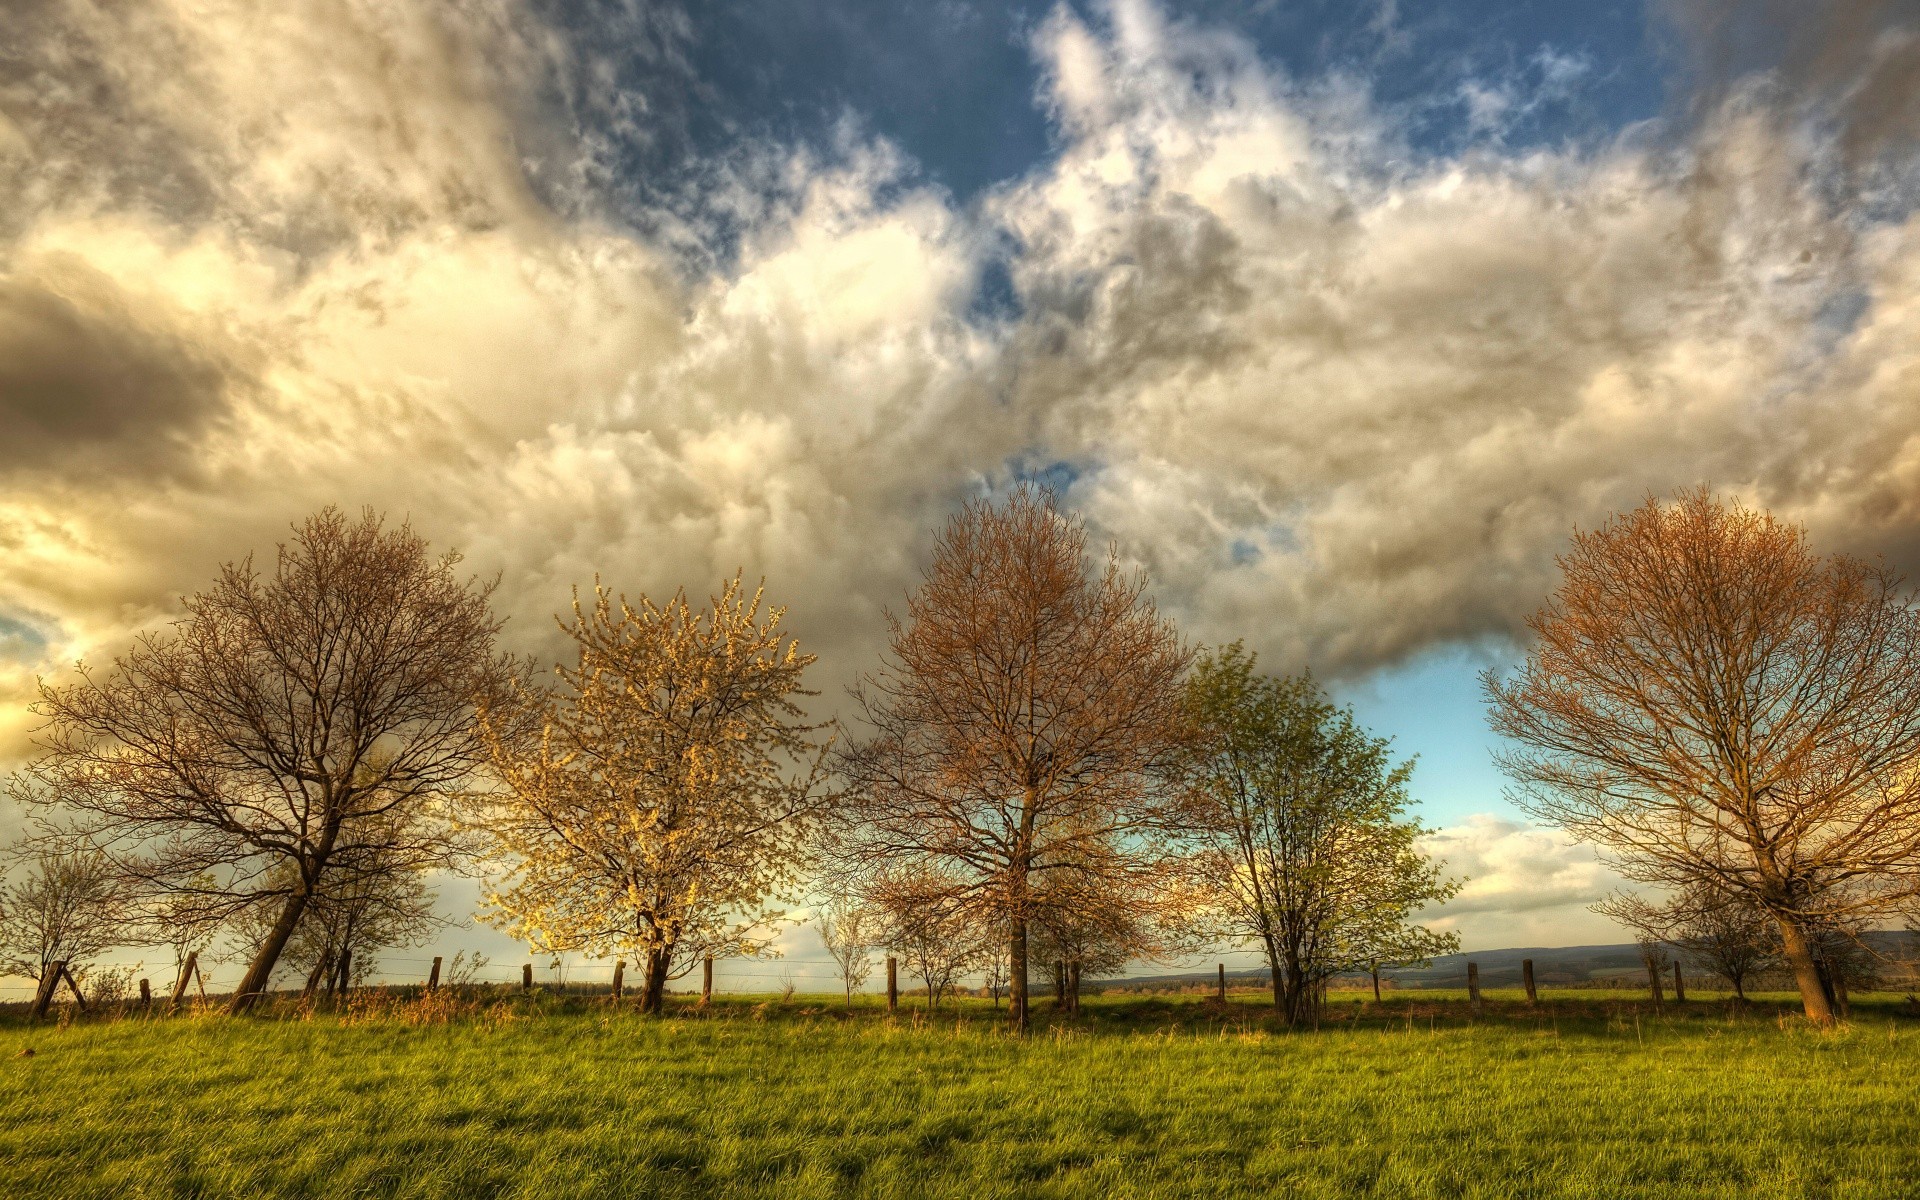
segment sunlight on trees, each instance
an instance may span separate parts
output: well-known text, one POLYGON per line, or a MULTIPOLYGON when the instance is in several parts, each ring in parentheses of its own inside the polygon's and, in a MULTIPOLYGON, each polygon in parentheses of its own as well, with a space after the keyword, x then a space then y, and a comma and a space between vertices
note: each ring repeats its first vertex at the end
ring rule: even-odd
POLYGON ((576 665, 559 667, 553 688, 526 691, 511 705, 485 708, 481 721, 493 764, 506 789, 490 799, 477 824, 508 873, 488 897, 487 919, 541 952, 633 953, 644 968, 643 1009, 659 1012, 665 984, 705 956, 754 955, 764 950, 782 913, 767 902, 802 884, 812 832, 826 800, 826 730, 802 719, 803 672, 815 659, 780 629, 785 609, 764 607, 762 592, 745 593, 737 576, 701 610, 679 591, 663 606, 642 596, 635 605, 598 587, 591 607, 576 601, 565 630, 579 648, 576 665))
POLYGON ((1499 757, 1523 809, 1600 846, 1628 878, 1678 891, 1704 881, 1751 900, 1772 916, 1809 1020, 1829 1025, 1837 1014, 1817 961, 1816 940, 1840 921, 1891 913, 1920 894, 1920 618, 1898 576, 1882 564, 1813 552, 1802 529, 1696 488, 1665 504, 1653 500, 1596 531, 1580 533, 1559 561, 1564 579, 1545 607, 1527 621, 1536 643, 1512 677, 1483 676, 1492 727, 1512 743, 1499 757))
POLYGON ((840 862, 855 871, 883 864, 900 878, 937 884, 943 901, 959 905, 983 928, 1005 929, 1009 940, 1010 1024, 1017 1031, 1027 1027, 1030 926, 1048 904, 1048 878, 1120 879, 1161 870, 1158 836, 1172 804, 1162 781, 1180 746, 1180 680, 1191 656, 1145 594, 1145 579, 1125 576, 1113 556, 1097 572, 1088 560, 1085 526, 1038 489, 1023 486, 999 504, 968 502, 940 534, 921 587, 908 598, 904 620, 889 615, 889 656, 853 693, 871 734, 839 758, 850 791, 837 823, 840 862))

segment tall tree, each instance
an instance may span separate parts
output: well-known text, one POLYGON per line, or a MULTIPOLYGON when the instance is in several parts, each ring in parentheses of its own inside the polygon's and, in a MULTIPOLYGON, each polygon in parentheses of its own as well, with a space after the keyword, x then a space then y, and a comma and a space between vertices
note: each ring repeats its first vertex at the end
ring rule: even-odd
POLYGON ((449 805, 486 758, 474 724, 475 706, 506 694, 515 664, 494 650, 499 623, 488 609, 492 585, 458 577, 458 554, 434 555, 406 523, 390 529, 370 510, 355 522, 330 507, 297 526, 268 574, 255 569, 252 558, 225 565, 213 586, 184 600, 185 615, 168 630, 143 636, 103 677, 81 668, 78 683, 41 688, 41 756, 13 781, 14 789, 58 816, 64 835, 104 847, 126 880, 157 893, 192 892, 217 919, 269 901, 279 909, 235 991, 230 1011, 244 1011, 261 994, 309 904, 339 868, 341 847, 379 837, 382 861, 427 867, 448 861, 454 850, 449 805))
POLYGON ((1564 579, 1545 607, 1527 621, 1536 643, 1512 677, 1484 676, 1492 727, 1512 744, 1499 756, 1524 810, 1599 845, 1628 878, 1676 890, 1702 882, 1750 899, 1773 917, 1808 1018, 1822 1025, 1835 1019, 1813 945, 1817 931, 1852 918, 1890 912, 1920 892, 1920 619, 1897 575, 1881 564, 1813 552, 1803 530, 1699 488, 1669 504, 1652 501, 1592 532, 1579 533, 1559 562, 1564 579))
POLYGON ((1269 961, 1276 1008, 1290 1024, 1316 1018, 1328 978, 1345 971, 1419 960, 1457 948, 1457 938, 1413 923, 1422 907, 1448 899, 1458 889, 1416 845, 1423 827, 1405 816, 1412 762, 1393 763, 1388 741, 1369 736, 1348 711, 1334 707, 1309 677, 1277 678, 1256 674, 1254 657, 1236 643, 1201 658, 1188 684, 1187 707, 1196 732, 1190 769, 1194 804, 1195 876, 1214 892, 1217 917, 1231 934, 1259 945, 1269 961))
POLYGON ((701 610, 681 590, 662 606, 642 596, 635 605, 597 586, 593 605, 583 608, 576 594, 572 621, 561 625, 579 648, 576 666, 560 666, 554 688, 527 692, 513 710, 489 710, 484 721, 495 767, 506 786, 481 823, 511 870, 489 897, 489 920, 545 953, 630 951, 645 965, 644 1011, 660 1011, 666 983, 704 957, 759 953, 781 914, 766 905, 799 883, 817 813, 826 801, 824 727, 802 719, 803 672, 815 659, 780 629, 785 609, 764 607, 762 591, 746 593, 736 577, 701 610))
POLYGON ((908 598, 904 621, 889 614, 889 654, 853 692, 872 734, 840 758, 851 789, 840 826, 844 859, 883 863, 919 878, 949 880, 949 896, 984 926, 1008 931, 1011 1028, 1028 1027, 1029 926, 1048 901, 1044 880, 1062 872, 1115 879, 1155 868, 1169 804, 1159 780, 1175 758, 1180 738, 1180 680, 1191 655, 1145 595, 1145 578, 1125 575, 1111 553, 1103 570, 1088 561, 1085 526, 1040 489, 1020 487, 1002 505, 970 501, 941 532, 922 586, 908 598))

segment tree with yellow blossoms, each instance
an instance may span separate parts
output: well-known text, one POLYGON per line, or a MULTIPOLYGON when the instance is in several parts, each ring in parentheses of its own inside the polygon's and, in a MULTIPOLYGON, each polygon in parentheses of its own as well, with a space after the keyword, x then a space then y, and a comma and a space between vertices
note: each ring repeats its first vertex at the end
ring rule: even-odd
POLYGON ((666 982, 685 973, 704 956, 754 955, 766 950, 782 914, 768 905, 801 883, 817 815, 825 799, 826 727, 804 721, 802 673, 815 659, 779 628, 785 609, 763 606, 763 588, 747 594, 737 576, 700 610, 680 591, 662 606, 642 596, 633 604, 597 585, 590 607, 576 593, 571 622, 560 623, 579 648, 577 666, 558 666, 553 687, 521 695, 518 705, 481 714, 494 767, 505 787, 487 805, 481 823, 509 870, 488 893, 485 920, 528 942, 539 953, 629 954, 644 971, 643 1012, 659 1012, 666 982))

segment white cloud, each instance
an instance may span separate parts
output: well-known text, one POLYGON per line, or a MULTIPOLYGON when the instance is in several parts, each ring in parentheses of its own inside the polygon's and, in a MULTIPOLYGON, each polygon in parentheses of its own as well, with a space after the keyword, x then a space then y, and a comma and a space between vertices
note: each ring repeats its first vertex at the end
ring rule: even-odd
POLYGON ((1591 847, 1578 844, 1561 830, 1536 826, 1479 813, 1462 823, 1437 830, 1422 840, 1422 850, 1444 864, 1448 876, 1466 881, 1455 898, 1431 911, 1426 922, 1437 929, 1460 932, 1469 949, 1522 945, 1608 943, 1624 940, 1618 927, 1588 908, 1624 882, 1597 859, 1591 847))

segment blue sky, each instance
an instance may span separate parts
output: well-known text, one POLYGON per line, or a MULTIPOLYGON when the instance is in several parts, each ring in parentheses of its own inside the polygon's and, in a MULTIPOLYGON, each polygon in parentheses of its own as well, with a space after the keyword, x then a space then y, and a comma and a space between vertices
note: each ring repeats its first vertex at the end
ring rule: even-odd
MULTIPOLYGON (((747 131, 786 141, 825 138, 834 124, 848 117, 904 149, 926 174, 962 200, 1035 168, 1058 145, 1044 108, 1031 37, 1055 4, 948 1, 920 4, 849 0, 729 0, 698 6, 688 46, 690 66, 706 89, 695 123, 702 151, 747 131)), ((1170 16, 1238 31, 1269 61, 1304 83, 1340 74, 1364 83, 1381 102, 1401 109, 1413 144, 1436 154, 1455 151, 1469 132, 1469 106, 1461 89, 1490 78, 1539 84, 1555 61, 1578 67, 1578 84, 1550 97, 1508 134, 1509 145, 1608 136, 1624 125, 1658 116, 1667 104, 1673 54, 1663 27, 1636 3, 1565 4, 1531 0, 1416 0, 1370 4, 1331 0, 1205 1, 1169 5, 1170 16)))

